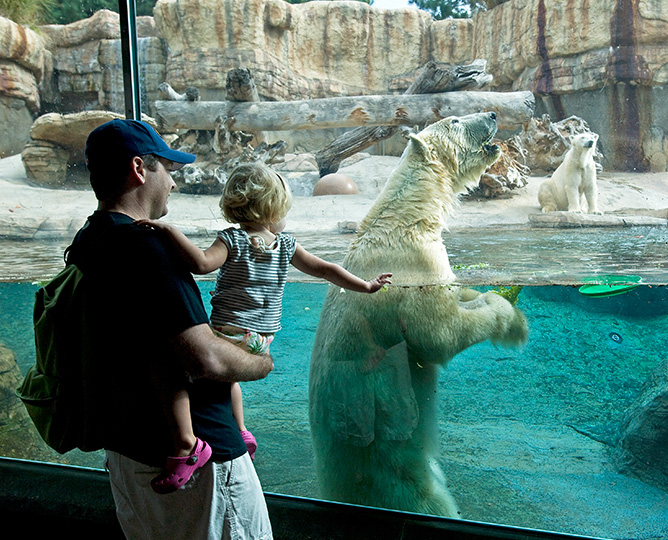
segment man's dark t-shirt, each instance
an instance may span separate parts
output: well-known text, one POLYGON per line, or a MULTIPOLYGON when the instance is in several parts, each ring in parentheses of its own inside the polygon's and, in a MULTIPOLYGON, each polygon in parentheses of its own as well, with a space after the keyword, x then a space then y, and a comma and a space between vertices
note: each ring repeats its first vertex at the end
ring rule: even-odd
MULTIPOLYGON (((98 211, 88 218, 86 225, 78 232, 67 254, 68 263, 77 264, 84 274, 87 326, 93 329, 89 341, 94 344, 94 368, 86 376, 86 415, 101 446, 147 464, 162 466, 171 448, 171 438, 167 419, 168 409, 157 381, 167 379, 178 384, 186 384, 182 366, 174 358, 167 343, 170 338, 193 326, 209 322, 199 290, 192 276, 182 267, 158 232, 136 225, 131 218, 123 214, 98 211)), ((188 385, 195 434, 212 445, 215 460, 225 461, 238 457, 247 451, 231 412, 229 384, 200 380, 188 385)))

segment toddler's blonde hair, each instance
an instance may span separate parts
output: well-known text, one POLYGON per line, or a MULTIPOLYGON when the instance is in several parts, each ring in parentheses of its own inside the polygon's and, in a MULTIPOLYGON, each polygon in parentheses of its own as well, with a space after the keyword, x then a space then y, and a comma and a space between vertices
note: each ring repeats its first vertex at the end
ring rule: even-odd
POLYGON ((226 220, 231 223, 245 223, 249 222, 264 223, 277 223, 283 219, 291 208, 292 196, 289 187, 282 177, 265 165, 260 163, 243 164, 236 167, 226 182, 219 205, 226 220))

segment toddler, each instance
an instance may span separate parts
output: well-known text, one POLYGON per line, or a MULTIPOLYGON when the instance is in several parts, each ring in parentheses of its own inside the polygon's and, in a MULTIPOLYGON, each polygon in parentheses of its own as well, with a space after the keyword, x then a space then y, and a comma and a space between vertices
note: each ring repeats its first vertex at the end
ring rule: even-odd
MULTIPOLYGON (((383 273, 368 282, 352 274, 339 265, 325 261, 305 250, 294 237, 283 232, 286 216, 292 204, 291 192, 282 177, 266 166, 258 163, 241 165, 235 169, 227 181, 220 201, 221 212, 227 221, 239 225, 220 231, 211 246, 203 250, 191 243, 183 233, 176 228, 160 221, 144 221, 147 225, 165 232, 177 248, 188 270, 195 274, 206 274, 218 269, 217 281, 211 299, 212 312, 210 319, 211 326, 218 336, 233 342, 255 354, 267 354, 275 333, 281 328, 282 300, 289 264, 309 275, 327 280, 333 284, 356 292, 373 293, 390 283, 391 273, 383 273)), ((187 440, 193 440, 187 391, 183 390, 172 401, 172 414, 175 427, 175 443, 177 448, 187 440)), ((258 444, 244 424, 241 389, 238 383, 233 383, 231 397, 234 415, 251 458, 253 460, 258 444)), ((174 488, 172 478, 179 475, 170 470, 170 457, 166 470, 152 481, 153 488, 159 492, 174 488)))

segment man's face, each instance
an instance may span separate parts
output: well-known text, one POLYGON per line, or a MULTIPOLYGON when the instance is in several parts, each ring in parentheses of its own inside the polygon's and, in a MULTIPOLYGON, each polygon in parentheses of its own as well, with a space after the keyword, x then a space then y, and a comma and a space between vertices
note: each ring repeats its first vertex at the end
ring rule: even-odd
POLYGON ((158 219, 166 215, 168 211, 167 204, 168 198, 171 192, 176 186, 176 185, 171 175, 171 171, 178 170, 182 165, 163 158, 158 158, 158 164, 154 172, 146 168, 146 182, 151 191, 149 219, 158 219))

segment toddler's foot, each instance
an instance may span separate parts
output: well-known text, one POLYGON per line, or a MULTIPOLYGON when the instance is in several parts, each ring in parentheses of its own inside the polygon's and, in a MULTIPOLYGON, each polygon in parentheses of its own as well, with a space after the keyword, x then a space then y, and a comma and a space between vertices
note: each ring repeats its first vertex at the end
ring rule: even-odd
POLYGON ((195 471, 205 465, 211 457, 212 453, 211 447, 204 441, 197 438, 194 452, 190 456, 180 457, 167 457, 165 470, 162 472, 151 481, 152 488, 159 494, 166 494, 171 493, 183 487, 192 476, 195 471))
POLYGON ((250 431, 241 431, 240 433, 243 440, 248 450, 250 456, 253 461, 255 454, 257 447, 257 443, 255 438, 250 431))

